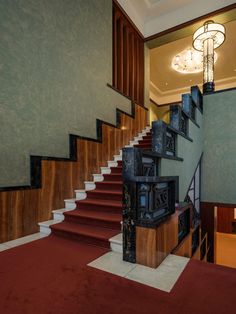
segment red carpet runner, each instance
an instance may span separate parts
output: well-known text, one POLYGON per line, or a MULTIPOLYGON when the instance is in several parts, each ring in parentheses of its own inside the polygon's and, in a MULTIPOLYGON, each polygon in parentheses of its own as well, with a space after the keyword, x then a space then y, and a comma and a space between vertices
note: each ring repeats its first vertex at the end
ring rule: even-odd
MULTIPOLYGON (((104 181, 100 182, 96 182, 96 189, 87 192, 87 197, 85 200, 77 201, 77 209, 64 213, 65 219, 62 223, 56 224, 51 226, 52 232, 55 235, 77 240, 81 243, 86 243, 92 245, 109 248, 110 246, 109 239, 115 235, 121 232, 122 208, 122 161, 119 161, 117 167, 111 167, 111 174, 104 174, 104 181)), ((140 144, 134 146, 144 149, 151 149, 151 133, 149 133, 138 143, 140 144)))

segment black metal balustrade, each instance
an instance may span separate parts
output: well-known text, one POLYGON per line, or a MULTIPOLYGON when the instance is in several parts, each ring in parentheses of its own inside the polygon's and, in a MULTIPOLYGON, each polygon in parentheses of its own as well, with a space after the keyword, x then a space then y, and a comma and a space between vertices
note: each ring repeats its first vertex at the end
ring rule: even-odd
POLYGON ((176 155, 177 137, 176 133, 172 130, 168 126, 164 121, 159 120, 152 122, 152 151, 161 155, 166 156, 164 155, 175 157, 176 155))
POLYGON ((182 108, 185 114, 194 121, 196 120, 196 106, 194 102, 192 100, 192 96, 189 94, 183 94, 182 97, 182 108))
POLYGON ((190 228, 190 208, 189 208, 183 212, 183 213, 179 215, 178 220, 178 243, 179 243, 189 234, 190 228))
POLYGON ((207 242, 206 237, 205 237, 201 244, 200 249, 200 260, 203 260, 207 252, 207 242))
POLYGON ((178 202, 178 177, 158 177, 158 160, 160 159, 153 156, 149 157, 150 153, 146 153, 138 148, 123 148, 123 178, 124 182, 123 187, 123 260, 135 263, 136 261, 136 248, 135 239, 136 235, 135 230, 135 226, 151 227, 155 227, 168 217, 170 215, 175 212, 175 202, 178 202), (150 167, 146 167, 147 160, 152 161, 147 164, 154 164, 156 165, 150 168, 155 170, 149 171, 150 167), (148 175, 144 175, 145 173, 144 169, 148 169, 148 175))
POLYGON ((188 128, 189 120, 187 116, 183 111, 181 106, 177 105, 172 105, 170 108, 170 125, 175 129, 186 136, 188 136, 188 128))
POLYGON ((199 226, 193 231, 192 236, 192 255, 194 254, 200 243, 200 226, 199 226))
POLYGON ((192 100, 197 108, 202 112, 203 110, 203 97, 201 92, 198 86, 192 86, 191 89, 191 94, 192 100))

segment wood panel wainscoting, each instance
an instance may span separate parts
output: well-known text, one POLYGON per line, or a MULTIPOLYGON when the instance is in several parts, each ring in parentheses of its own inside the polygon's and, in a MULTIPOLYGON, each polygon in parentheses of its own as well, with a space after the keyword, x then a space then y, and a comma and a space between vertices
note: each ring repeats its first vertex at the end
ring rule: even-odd
POLYGON ((142 105, 144 104, 144 43, 143 39, 138 32, 125 15, 120 8, 117 2, 113 0, 113 86, 125 95, 129 97, 134 101, 142 105))
POLYGON ((97 139, 88 138, 72 135, 70 135, 70 158, 57 158, 38 156, 31 156, 31 186, 0 188, 0 243, 4 242, 34 233, 38 231, 38 222, 51 219, 51 211, 64 207, 64 199, 74 197, 74 189, 84 189, 84 181, 92 181, 92 173, 100 173, 100 166, 107 166, 106 162, 112 159, 114 155, 132 139, 139 132, 146 127, 147 115, 147 109, 132 103, 132 114, 130 115, 118 109, 116 113, 117 117, 117 125, 112 125, 97 119, 97 139))

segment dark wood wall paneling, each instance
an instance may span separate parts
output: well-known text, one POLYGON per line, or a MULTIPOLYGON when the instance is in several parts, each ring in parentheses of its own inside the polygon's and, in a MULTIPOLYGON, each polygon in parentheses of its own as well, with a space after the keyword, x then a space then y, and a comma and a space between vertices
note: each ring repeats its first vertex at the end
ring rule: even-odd
POLYGON ((84 189, 84 181, 92 181, 92 173, 100 173, 100 166, 107 166, 107 161, 112 159, 113 155, 118 153, 121 148, 125 145, 140 131, 145 128, 147 119, 147 109, 136 105, 135 107, 134 118, 127 114, 119 112, 117 119, 119 128, 102 122, 102 136, 101 140, 81 138, 77 138, 77 156, 76 161, 50 160, 42 160, 42 167, 41 165, 42 177, 41 188, 34 189, 30 188, 26 189, 16 189, 8 191, 0 191, 0 243, 21 237, 38 231, 38 222, 51 219, 52 211, 64 207, 64 199, 74 197, 74 189, 84 189))
POLYGON ((236 208, 236 205, 233 205, 233 207, 219 205, 218 207, 217 205, 217 232, 228 233, 233 233, 233 223, 236 223, 236 221, 234 218, 234 208, 236 208))
POLYGON ((130 22, 120 9, 114 1, 113 6, 113 86, 125 95, 129 97, 134 101, 142 105, 144 104, 144 40, 130 22))

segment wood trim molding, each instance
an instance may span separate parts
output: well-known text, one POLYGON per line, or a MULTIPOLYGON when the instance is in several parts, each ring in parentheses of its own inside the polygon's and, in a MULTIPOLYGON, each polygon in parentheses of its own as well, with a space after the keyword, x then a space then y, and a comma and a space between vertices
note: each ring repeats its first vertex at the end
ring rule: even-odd
POLYGON ((205 206, 216 207, 221 207, 232 208, 236 208, 236 204, 234 203, 224 203, 212 202, 208 202, 202 201, 201 204, 202 202, 205 206))
POLYGON ((159 104, 156 102, 151 98, 150 97, 150 101, 158 107, 162 107, 174 105, 179 104, 181 104, 181 101, 172 102, 163 104, 159 104))

